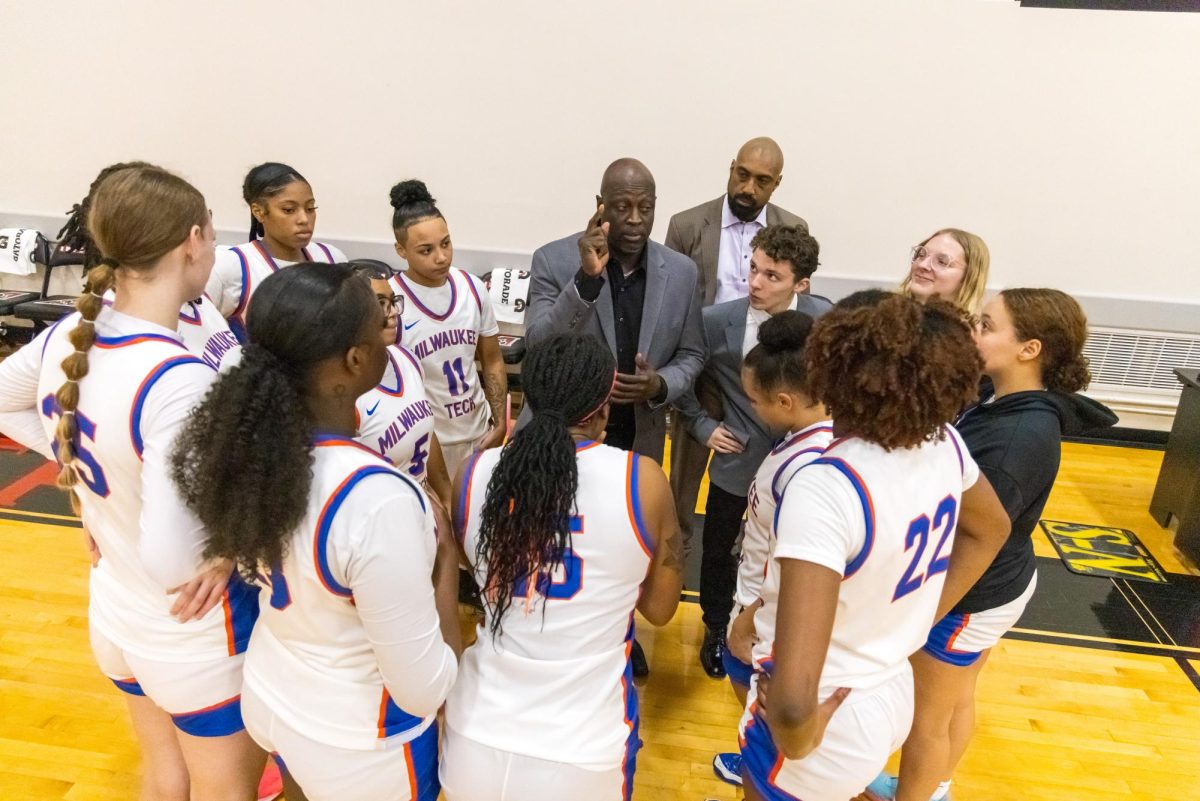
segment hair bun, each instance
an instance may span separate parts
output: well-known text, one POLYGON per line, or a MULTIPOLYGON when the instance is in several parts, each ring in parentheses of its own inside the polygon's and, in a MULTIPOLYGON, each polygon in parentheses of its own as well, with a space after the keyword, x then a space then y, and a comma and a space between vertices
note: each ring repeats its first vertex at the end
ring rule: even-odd
POLYGON ((424 182, 417 179, 410 179, 398 183, 390 190, 390 198, 391 206, 395 209, 400 209, 406 206, 418 204, 425 204, 434 205, 435 201, 424 182))
POLYGON ((763 322, 759 329, 759 343, 767 352, 774 353, 789 351, 797 351, 803 348, 815 322, 811 316, 794 310, 788 310, 778 314, 763 322))

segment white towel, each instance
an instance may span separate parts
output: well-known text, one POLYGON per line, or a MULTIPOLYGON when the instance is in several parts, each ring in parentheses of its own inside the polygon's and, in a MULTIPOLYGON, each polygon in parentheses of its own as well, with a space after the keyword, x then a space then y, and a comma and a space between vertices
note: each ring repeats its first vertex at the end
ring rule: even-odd
POLYGON ((522 324, 526 307, 530 281, 530 272, 526 269, 502 268, 494 268, 487 280, 489 295, 497 321, 501 323, 522 324))
POLYGON ((0 229, 0 272, 20 276, 28 276, 38 271, 34 256, 40 233, 34 229, 25 228, 0 229))

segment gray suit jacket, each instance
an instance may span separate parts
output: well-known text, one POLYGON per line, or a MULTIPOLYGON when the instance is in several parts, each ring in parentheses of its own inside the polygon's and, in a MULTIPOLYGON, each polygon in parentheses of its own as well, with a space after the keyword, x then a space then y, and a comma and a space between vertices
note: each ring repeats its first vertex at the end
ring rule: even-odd
MULTIPOLYGON (((727 492, 739 495, 746 493, 760 465, 781 432, 770 432, 754 413, 741 383, 741 371, 749 298, 743 298, 704 308, 702 313, 704 337, 708 354, 702 377, 716 385, 720 391, 724 409, 723 421, 709 415, 690 391, 675 403, 693 436, 701 443, 706 443, 721 421, 744 446, 741 454, 725 454, 714 452, 709 468, 710 481, 727 492)), ((816 318, 832 307, 826 300, 806 295, 798 295, 797 310, 816 318)))
MULTIPOLYGON (((689 391, 705 360, 700 318, 700 290, 696 265, 688 258, 650 240, 646 262, 646 287, 638 349, 667 383, 667 402, 654 407, 644 403, 635 406, 636 432, 634 450, 662 463, 666 430, 666 405, 689 391)), ((525 323, 526 340, 531 349, 558 333, 573 332, 591 334, 607 344, 615 357, 616 347, 611 289, 606 284, 594 304, 581 299, 573 281, 580 267, 578 244, 580 232, 542 246, 533 255, 525 323)), ((529 418, 528 410, 523 410, 518 426, 529 418)))
MULTIPOLYGON (((715 199, 678 213, 670 219, 665 241, 666 246, 691 258, 699 266, 703 295, 703 306, 713 305, 717 284, 716 279, 719 259, 722 210, 725 194, 715 199)), ((769 202, 766 207, 766 225, 782 224, 803 226, 807 231, 807 223, 801 218, 769 202)))

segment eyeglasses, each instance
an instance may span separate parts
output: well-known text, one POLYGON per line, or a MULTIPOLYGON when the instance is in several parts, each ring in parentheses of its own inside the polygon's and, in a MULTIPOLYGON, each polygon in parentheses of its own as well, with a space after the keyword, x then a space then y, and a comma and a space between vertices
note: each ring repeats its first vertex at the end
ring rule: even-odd
POLYGON ((383 310, 386 317, 390 317, 393 313, 399 316, 403 316, 405 305, 405 300, 403 295, 394 295, 389 297, 382 295, 376 295, 377 302, 383 310))
POLYGON ((913 247, 910 252, 911 262, 914 264, 927 260, 930 266, 937 270, 946 270, 958 263, 945 254, 941 253, 930 253, 927 249, 919 245, 913 247))

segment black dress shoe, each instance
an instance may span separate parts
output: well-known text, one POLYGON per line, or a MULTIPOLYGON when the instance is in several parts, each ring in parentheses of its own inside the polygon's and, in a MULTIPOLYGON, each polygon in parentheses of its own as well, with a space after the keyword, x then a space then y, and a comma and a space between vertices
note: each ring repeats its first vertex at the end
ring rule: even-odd
POLYGON ((706 633, 700 651, 700 662, 707 675, 712 678, 723 678, 727 675, 723 665, 723 656, 726 649, 726 637, 724 629, 716 630, 706 627, 706 633))
POLYGON ((636 639, 634 639, 631 647, 630 658, 632 674, 635 678, 644 678, 648 676, 650 671, 645 655, 642 648, 636 639))

